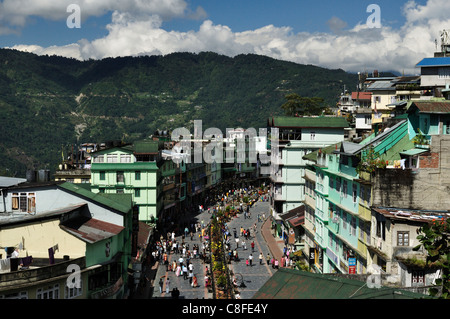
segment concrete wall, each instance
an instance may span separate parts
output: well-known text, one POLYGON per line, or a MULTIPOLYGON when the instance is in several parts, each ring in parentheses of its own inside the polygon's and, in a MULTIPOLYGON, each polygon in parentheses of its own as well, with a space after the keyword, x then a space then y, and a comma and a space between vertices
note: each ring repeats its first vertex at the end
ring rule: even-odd
POLYGON ((373 179, 374 184, 373 191, 373 206, 398 207, 416 209, 447 210, 450 205, 450 137, 445 135, 437 135, 432 138, 431 148, 429 154, 425 153, 420 156, 419 163, 419 168, 417 171, 397 169, 381 169, 377 170, 373 179))

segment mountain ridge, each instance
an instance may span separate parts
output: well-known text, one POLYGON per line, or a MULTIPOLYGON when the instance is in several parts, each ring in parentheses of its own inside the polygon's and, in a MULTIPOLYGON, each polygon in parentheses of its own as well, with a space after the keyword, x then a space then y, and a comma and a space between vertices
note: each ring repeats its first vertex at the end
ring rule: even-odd
POLYGON ((157 129, 170 130, 179 127, 192 128, 193 119, 201 119, 204 127, 216 127, 224 131, 229 127, 265 127, 268 116, 284 114, 281 106, 287 93, 297 93, 303 96, 321 96, 329 106, 334 106, 343 87, 356 86, 357 75, 338 69, 332 70, 310 65, 303 65, 254 54, 244 54, 230 57, 211 52, 191 53, 174 53, 163 56, 124 57, 82 61, 76 59, 53 56, 44 56, 8 49, 0 49, 0 152, 6 155, 0 166, 0 174, 24 176, 27 168, 54 170, 61 159, 61 150, 66 154, 73 144, 85 142, 101 142, 114 139, 124 139, 129 142, 146 137, 157 129))

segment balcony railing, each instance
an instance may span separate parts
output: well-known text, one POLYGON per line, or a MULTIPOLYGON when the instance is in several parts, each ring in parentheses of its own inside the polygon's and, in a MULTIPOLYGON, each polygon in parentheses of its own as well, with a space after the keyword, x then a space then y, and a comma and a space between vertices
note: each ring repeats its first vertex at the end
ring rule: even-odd
POLYGON ((59 276, 68 275, 67 269, 69 265, 74 264, 78 265, 82 269, 86 267, 85 262, 85 257, 69 260, 65 260, 57 263, 53 265, 44 266, 40 267, 32 266, 38 264, 34 260, 29 269, 24 270, 20 270, 4 273, 0 273, 0 289, 9 289, 21 285, 33 284, 39 281, 43 281, 49 279, 59 276))

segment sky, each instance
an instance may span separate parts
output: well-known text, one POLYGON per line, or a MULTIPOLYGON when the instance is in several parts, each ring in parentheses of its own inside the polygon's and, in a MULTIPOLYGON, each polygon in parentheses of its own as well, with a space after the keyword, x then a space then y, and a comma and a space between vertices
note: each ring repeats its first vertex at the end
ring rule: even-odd
POLYGON ((264 55, 277 59, 353 72, 394 71, 403 74, 417 74, 421 71, 415 66, 421 59, 432 56, 440 42, 440 31, 450 28, 450 1, 446 0, 273 0, 53 0, 0 0, 0 47, 26 51, 38 54, 59 55, 83 60, 122 56, 164 55, 176 52, 192 52, 211 51, 230 56, 250 53, 264 55))

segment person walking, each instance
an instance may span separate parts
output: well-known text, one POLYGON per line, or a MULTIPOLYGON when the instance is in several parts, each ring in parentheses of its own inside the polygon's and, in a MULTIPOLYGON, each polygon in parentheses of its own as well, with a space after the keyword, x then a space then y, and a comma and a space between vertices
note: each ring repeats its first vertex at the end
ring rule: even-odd
POLYGON ((161 295, 162 292, 164 283, 163 278, 162 276, 159 281, 159 289, 161 295))
POLYGON ((165 284, 166 285, 165 289, 166 287, 166 294, 168 294, 170 290, 170 280, 167 276, 165 284))
POLYGON ((183 276, 184 280, 186 280, 188 275, 188 269, 187 269, 186 265, 183 264, 182 268, 183 272, 183 276))
POLYGON ((255 244, 253 240, 251 244, 252 252, 254 252, 255 244))
POLYGON ((259 255, 259 260, 261 266, 263 261, 263 256, 262 251, 259 255))
POLYGON ((252 268, 252 261, 253 257, 251 253, 249 256, 249 263, 252 268))
POLYGON ((270 255, 268 252, 266 257, 267 265, 271 264, 270 263, 270 255))

